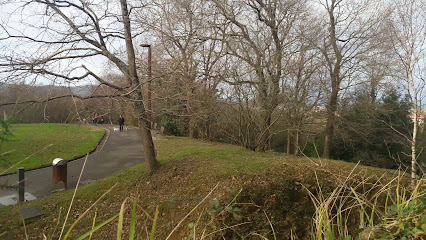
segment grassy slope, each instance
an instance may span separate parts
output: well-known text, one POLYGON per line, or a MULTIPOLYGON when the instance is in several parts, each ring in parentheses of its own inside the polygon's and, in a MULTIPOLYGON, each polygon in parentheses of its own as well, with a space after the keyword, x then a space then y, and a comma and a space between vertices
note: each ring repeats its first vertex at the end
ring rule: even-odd
POLYGON ((1 152, 13 151, 0 159, 0 173, 4 173, 15 172, 18 167, 22 167, 29 169, 50 165, 53 159, 58 157, 69 160, 82 155, 94 149, 102 137, 104 133, 103 129, 90 126, 65 124, 16 124, 11 127, 13 135, 10 139, 1 146, 1 152), (30 155, 33 155, 28 159, 23 161, 18 165, 7 171, 7 169, 30 155), (50 144, 54 144, 47 148, 50 144))
MULTIPOLYGON (((312 161, 307 159, 290 157, 276 153, 255 153, 237 146, 199 141, 183 138, 169 138, 156 141, 161 168, 152 176, 147 176, 143 164, 123 171, 113 176, 80 188, 77 193, 74 207, 70 214, 67 226, 74 221, 100 196, 117 182, 117 186, 96 206, 98 223, 116 214, 125 198, 138 199, 138 234, 145 236, 145 227, 150 228, 155 207, 159 205, 160 211, 157 234, 157 239, 164 239, 177 223, 181 219, 219 182, 219 187, 213 192, 211 198, 188 218, 171 239, 182 239, 192 233, 192 229, 188 227, 188 223, 194 223, 199 219, 198 232, 205 227, 207 232, 212 232, 226 225, 232 225, 242 221, 251 222, 228 232, 220 231, 228 240, 235 236, 236 232, 256 232, 267 236, 271 234, 269 224, 266 220, 264 212, 269 216, 280 239, 287 237, 291 229, 298 233, 300 240, 307 236, 313 208, 305 187, 315 192, 315 171, 323 189, 331 189, 354 168, 354 164, 336 161, 312 161), (216 197, 222 206, 229 203, 233 207, 239 206, 243 211, 237 214, 245 218, 239 219, 229 213, 215 212, 209 201, 216 197)), ((0 239, 20 239, 24 237, 22 225, 16 210, 30 206, 38 206, 46 213, 42 220, 27 223, 27 233, 35 239, 42 239, 43 233, 49 236, 57 236, 72 195, 72 191, 66 191, 39 200, 0 209, 0 239), (11 216, 7 220, 2 216, 11 216)), ((74 237, 90 229, 95 210, 93 208, 77 226, 72 235, 74 237)), ((113 222, 95 234, 93 239, 114 239, 117 223, 113 222)), ((384 170, 367 167, 358 167, 357 176, 383 175, 384 170)), ((129 220, 126 214, 125 232, 129 220)))

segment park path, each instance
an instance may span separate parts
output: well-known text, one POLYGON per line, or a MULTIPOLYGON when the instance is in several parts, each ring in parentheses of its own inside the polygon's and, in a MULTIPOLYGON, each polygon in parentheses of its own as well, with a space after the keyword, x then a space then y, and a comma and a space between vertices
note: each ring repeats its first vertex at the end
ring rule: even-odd
MULTIPOLYGON (((118 127, 114 125, 97 125, 107 129, 107 137, 106 141, 102 143, 99 150, 89 155, 80 183, 80 185, 84 185, 102 178, 112 175, 117 172, 143 162, 143 155, 140 131, 135 128, 129 128, 128 131, 120 132, 114 132, 112 127, 118 127)), ((25 192, 30 194, 38 198, 52 194, 52 167, 39 168, 41 169, 25 171, 25 192)), ((68 163, 68 189, 75 188, 84 162, 85 157, 69 162, 68 163)), ((17 174, 13 174, 0 177, 0 184, 6 184, 10 185, 18 182, 18 178, 17 174)), ((17 190, 7 189, 0 189, 0 207, 2 204, 2 199, 8 198, 12 195, 17 194, 17 190)), ((56 188, 64 187, 61 181, 56 188)))

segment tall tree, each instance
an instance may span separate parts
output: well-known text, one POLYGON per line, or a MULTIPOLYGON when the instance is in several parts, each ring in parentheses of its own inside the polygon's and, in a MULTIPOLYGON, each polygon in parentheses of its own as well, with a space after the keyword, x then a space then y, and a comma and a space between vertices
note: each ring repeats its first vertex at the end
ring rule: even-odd
POLYGON ((383 15, 381 12, 380 1, 354 0, 323 0, 319 2, 325 11, 324 14, 319 13, 318 20, 320 28, 317 32, 315 40, 313 42, 322 53, 325 65, 328 71, 329 77, 328 86, 330 89, 328 93, 327 116, 323 156, 329 159, 333 142, 333 138, 340 91, 349 88, 354 84, 355 74, 359 74, 360 63, 365 60, 366 55, 371 49, 375 47, 369 39, 376 37, 383 15))
MULTIPOLYGON (((13 9, 8 15, 1 18, 0 46, 2 46, 0 53, 0 75, 3 82, 14 78, 24 81, 34 80, 46 83, 50 81, 64 83, 84 82, 90 79, 115 90, 114 94, 90 96, 76 96, 71 94, 54 97, 58 99, 72 96, 82 99, 89 98, 114 97, 124 97, 133 102, 141 130, 144 154, 144 159, 148 172, 152 173, 157 165, 155 151, 143 101, 143 93, 141 89, 141 81, 137 73, 134 46, 134 38, 136 34, 132 32, 130 11, 126 0, 114 1, 106 1, 101 4, 79 0, 29 0, 16 3, 3 3, 5 8, 13 9), (125 86, 118 85, 99 75, 92 65, 102 59, 107 60, 114 69, 124 75, 127 81, 125 86), (16 12, 22 13, 19 17, 13 16, 16 12)), ((48 98, 38 101, 26 101, 18 103, 45 102, 53 99, 48 98)))
MULTIPOLYGON (((219 82, 217 77, 219 69, 219 61, 223 54, 223 44, 218 38, 216 27, 205 22, 214 22, 218 19, 214 14, 210 15, 205 1, 195 0, 157 0, 145 15, 140 18, 142 25, 151 30, 151 34, 159 39, 158 48, 162 48, 170 70, 167 75, 163 73, 162 79, 169 82, 169 87, 173 86, 173 93, 166 97, 176 102, 182 110, 174 113, 184 120, 189 137, 197 137, 201 135, 200 123, 204 121, 210 114, 204 110, 211 108, 208 103, 211 98, 215 98, 216 87, 219 82)), ((163 109, 164 113, 171 109, 163 109)))
POLYGON ((303 37, 299 37, 296 48, 296 52, 290 60, 289 63, 290 66, 286 69, 287 73, 282 84, 283 91, 285 98, 285 102, 283 105, 287 110, 285 117, 288 126, 287 133, 287 153, 291 154, 291 146, 293 146, 293 153, 298 156, 300 148, 299 144, 304 132, 310 131, 308 126, 311 122, 308 116, 316 106, 321 96, 322 90, 321 80, 322 76, 320 69, 321 67, 321 61, 318 61, 320 52, 313 48, 303 37))
POLYGON ((286 57, 291 51, 289 47, 294 39, 294 25, 304 8, 304 1, 286 0, 287 1, 273 0, 224 1, 212 0, 217 10, 222 16, 227 25, 223 32, 223 40, 226 45, 226 50, 230 59, 229 63, 236 63, 245 67, 239 67, 245 72, 240 72, 240 76, 227 83, 236 86, 240 86, 240 90, 246 88, 252 88, 255 95, 250 97, 252 101, 256 101, 257 105, 253 106, 258 110, 260 117, 257 121, 252 124, 260 127, 252 148, 262 151, 266 150, 269 145, 268 143, 272 135, 271 128, 275 121, 273 120, 272 115, 280 103, 281 93, 280 83, 283 76, 283 70, 286 63, 286 57))
POLYGON ((404 75, 402 76, 403 84, 404 85, 411 104, 413 118, 413 126, 411 136, 406 136, 407 141, 411 144, 411 176, 414 180, 416 176, 417 158, 417 139, 419 128, 419 119, 421 107, 421 98, 425 85, 424 71, 423 66, 425 60, 426 48, 426 6, 422 0, 401 0, 393 3, 394 11, 391 17, 392 37, 391 37, 395 53, 399 59, 400 65, 403 70, 404 75))

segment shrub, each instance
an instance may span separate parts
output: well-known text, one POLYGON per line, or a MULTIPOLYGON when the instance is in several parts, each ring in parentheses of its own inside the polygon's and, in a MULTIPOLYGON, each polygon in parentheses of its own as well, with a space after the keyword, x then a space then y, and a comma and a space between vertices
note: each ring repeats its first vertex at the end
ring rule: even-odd
POLYGON ((180 135, 181 121, 179 118, 169 115, 166 115, 162 117, 161 122, 161 126, 165 127, 164 128, 164 132, 165 134, 177 136, 180 135))

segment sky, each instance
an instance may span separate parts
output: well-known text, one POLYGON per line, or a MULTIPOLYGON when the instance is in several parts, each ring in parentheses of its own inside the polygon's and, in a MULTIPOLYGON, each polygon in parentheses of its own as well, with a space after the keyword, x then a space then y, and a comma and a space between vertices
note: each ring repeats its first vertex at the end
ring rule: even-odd
MULTIPOLYGON (((12 1, 0 0, 0 25, 4 28, 0 30, 0 64, 5 63, 4 56, 20 58, 26 61, 36 58, 46 56, 56 51, 65 49, 68 46, 46 46, 23 39, 4 39, 6 35, 5 29, 11 34, 20 35, 26 35, 41 40, 55 40, 60 39, 60 35, 50 30, 46 29, 41 30, 39 26, 47 26, 61 33, 65 33, 70 28, 58 18, 52 16, 52 10, 46 10, 46 7, 35 4, 31 4, 23 7, 23 3, 28 1, 12 1)), ((92 57, 84 59, 63 60, 49 66, 49 69, 62 73, 67 72, 72 76, 79 76, 85 72, 79 66, 84 65, 100 76, 108 73, 118 73, 117 68, 103 57, 92 57)), ((102 20, 101 27, 113 31, 120 29, 121 25, 113 15, 119 14, 118 1, 104 1, 98 0, 99 7, 93 10, 101 16, 107 10, 108 14, 102 20)), ((125 46, 123 39, 107 41, 108 49, 119 56, 124 59, 123 54, 125 46)), ((37 78, 37 84, 50 84, 52 79, 45 77, 40 77, 36 78, 32 75, 19 75, 13 78, 14 81, 31 81, 37 78)), ((77 14, 69 10, 63 10, 67 14, 75 17, 76 22, 82 23, 86 20, 81 14, 77 14)), ((325 12, 318 10, 324 8, 317 3, 324 0, 310 1, 310 2, 319 15, 325 12)), ((0 81, 6 77, 10 73, 2 73, 3 70, 0 65, 0 81)), ((137 56, 145 54, 142 49, 136 46, 137 56)), ((75 85, 83 85, 96 82, 90 81, 80 81, 75 85)), ((74 47, 87 47, 90 45, 79 43, 74 47)), ((142 39, 137 38, 143 42, 147 42, 142 39)), ((135 46, 139 45, 136 40, 135 46)), ((96 0, 90 1, 96 3, 96 0)))
MULTIPOLYGON (((54 17, 52 9, 47 10, 45 6, 33 3, 25 6, 21 1, 15 1, 0 4, 0 48, 0 65, 9 63, 10 58, 21 61, 29 61, 44 58, 58 51, 62 51, 72 48, 84 48, 93 47, 88 44, 83 42, 68 44, 53 44, 49 45, 37 43, 33 41, 23 38, 6 39, 8 34, 14 35, 27 36, 37 40, 48 41, 57 41, 70 40, 76 37, 64 37, 69 31, 70 27, 60 18, 56 14, 54 17)), ((80 67, 84 65, 96 74, 101 75, 109 73, 117 73, 118 69, 103 56, 95 56, 91 57, 62 60, 43 66, 49 70, 63 74, 65 73, 72 77, 82 75, 85 71, 80 67)), ((122 59, 126 59, 123 54, 124 42, 121 38, 118 42, 116 39, 106 42, 108 49, 122 59)), ((12 80, 30 82, 37 78, 36 84, 51 84, 53 78, 49 77, 40 77, 36 78, 32 75, 18 75, 12 80)), ((109 31, 116 31, 121 26, 115 17, 104 16, 101 22, 101 26, 109 31)), ((77 24, 83 24, 87 19, 84 15, 70 10, 67 8, 62 8, 65 14, 72 17, 77 24)), ((108 6, 108 13, 112 15, 116 15, 117 8, 112 5, 108 5, 104 2, 99 9, 92 9, 98 14, 102 15, 108 6)), ((89 53, 85 50, 81 50, 73 54, 68 50, 59 56, 89 53)), ((0 79, 4 79, 10 72, 4 73, 5 68, 0 66, 0 79)), ((88 80, 84 81, 80 81, 75 85, 83 85, 95 82, 88 80)), ((54 80, 58 85, 63 81, 54 80)), ((95 40, 97 38, 92 35, 95 40)))

